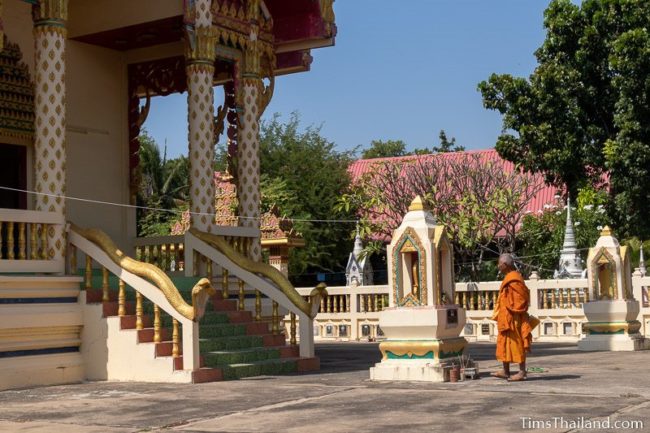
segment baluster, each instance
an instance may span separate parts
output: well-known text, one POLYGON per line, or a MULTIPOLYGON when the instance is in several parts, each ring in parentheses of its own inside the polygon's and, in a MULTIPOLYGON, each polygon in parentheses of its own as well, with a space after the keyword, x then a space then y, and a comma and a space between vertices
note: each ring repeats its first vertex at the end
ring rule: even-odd
POLYGON ((454 296, 454 303, 458 305, 460 305, 460 296, 459 292, 456 292, 454 296))
POLYGON ((144 328, 143 323, 143 315, 142 296, 140 292, 136 291, 136 330, 141 330, 144 328))
POLYGON ((48 255, 48 235, 47 233, 49 228, 47 224, 41 224, 41 259, 46 260, 49 258, 48 255))
POLYGON ((320 303, 320 307, 319 312, 323 313, 324 311, 325 313, 325 298, 321 297, 320 303))
POLYGON ((175 243, 171 243, 169 247, 170 260, 169 263, 169 270, 173 272, 177 271, 179 261, 176 255, 176 245, 175 243))
POLYGON ((540 295, 539 299, 540 303, 540 309, 546 309, 547 303, 547 294, 546 290, 542 289, 541 288, 538 292, 540 295))
POLYGON ((18 239, 18 259, 21 260, 26 260, 27 256, 26 255, 26 246, 25 227, 25 223, 21 221, 18 225, 19 236, 18 239))
POLYGON ((574 296, 575 308, 579 308, 580 304, 580 292, 578 287, 574 288, 574 296))
MULTIPOLYGON (((70 264, 70 270, 71 274, 76 275, 78 274, 77 263, 77 249, 75 245, 69 244, 70 264)), ((32 255, 32 259, 34 259, 34 251, 33 249, 31 253, 32 255)))
POLYGON ((102 301, 105 302, 109 301, 109 275, 108 270, 104 267, 102 267, 102 301))
POLYGON ((564 308, 564 303, 565 299, 564 294, 564 290, 565 289, 562 288, 558 289, 559 295, 559 308, 564 308))
MULTIPOLYGON (((29 249, 30 253, 29 255, 31 260, 37 260, 38 258, 37 244, 37 240, 36 236, 37 232, 36 224, 30 222, 29 227, 30 248, 29 249)), ((74 248, 74 246, 70 244, 70 248, 74 248)), ((0 246, 1 244, 1 237, 0 239, 0 246)), ((1 226, 0 229, 1 232, 1 226)))
POLYGON ((180 354, 179 343, 179 326, 178 322, 174 317, 173 321, 172 340, 172 357, 174 358, 178 358, 180 354))
POLYGON ((481 310, 486 310, 487 308, 487 301, 486 296, 487 292, 480 292, 480 300, 481 310))
POLYGON ((350 300, 350 295, 345 295, 346 305, 346 312, 350 312, 351 305, 350 300))
POLYGON ((222 298, 224 299, 228 299, 229 297, 229 273, 227 269, 223 268, 222 269, 222 298))
POLYGON ((262 320, 261 311, 261 293, 259 290, 255 290, 255 319, 256 321, 260 321, 262 320))
POLYGON ((161 331, 160 310, 158 304, 154 304, 154 321, 153 325, 154 329, 154 342, 157 342, 155 343, 161 342, 161 331))
POLYGON ((296 332, 297 328, 296 323, 296 314, 294 313, 290 313, 290 344, 292 345, 296 345, 297 343, 296 332))
POLYGON ((473 293, 473 306, 475 311, 478 311, 480 308, 480 296, 478 291, 473 293))
POLYGON ((14 250, 14 222, 9 221, 8 223, 7 221, 7 258, 12 261, 15 257, 14 250))
POLYGON ((92 258, 88 255, 86 255, 85 279, 85 286, 86 290, 90 290, 92 287, 92 258))
POLYGON ((589 288, 587 287, 582 289, 584 290, 584 303, 590 302, 589 301, 589 288))
POLYGON ((244 311, 245 309, 245 285, 244 281, 240 279, 238 282, 239 288, 239 295, 238 310, 240 311, 244 311))
POLYGON ((360 312, 366 312, 366 308, 365 295, 362 294, 357 296, 359 296, 360 303, 359 301, 360 307, 360 312))
POLYGON ((327 313, 331 313, 332 311, 332 297, 333 296, 329 295, 327 297, 327 304, 326 311, 327 313))
POLYGON ((279 333, 279 319, 278 304, 276 301, 272 301, 272 334, 274 335, 278 335, 279 333))
POLYGON ((498 293, 497 291, 493 291, 491 292, 492 296, 492 307, 493 309, 496 308, 497 304, 498 297, 498 293))
POLYGON ((378 295, 373 295, 373 305, 375 309, 376 312, 380 311, 379 302, 378 304, 379 299, 378 295))
POLYGON ((556 307, 557 309, 557 297, 555 289, 551 289, 551 308, 555 309, 556 307))
POLYGON ((168 269, 167 250, 167 244, 163 244, 159 246, 160 257, 159 262, 159 266, 162 270, 166 270, 168 269))
POLYGON ((122 317, 126 315, 125 300, 125 284, 123 280, 119 278, 118 289, 118 316, 122 317))

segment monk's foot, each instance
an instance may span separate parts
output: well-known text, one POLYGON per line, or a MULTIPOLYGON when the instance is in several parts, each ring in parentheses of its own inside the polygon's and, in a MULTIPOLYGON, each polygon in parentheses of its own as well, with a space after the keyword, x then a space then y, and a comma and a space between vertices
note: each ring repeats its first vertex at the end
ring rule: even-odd
POLYGON ((518 381, 522 381, 526 380, 527 374, 526 376, 526 372, 522 371, 519 371, 518 373, 512 376, 507 380, 513 382, 518 381))
POLYGON ((497 378, 505 379, 509 379, 509 374, 504 371, 505 370, 499 370, 501 371, 493 372, 492 371, 491 376, 497 378))

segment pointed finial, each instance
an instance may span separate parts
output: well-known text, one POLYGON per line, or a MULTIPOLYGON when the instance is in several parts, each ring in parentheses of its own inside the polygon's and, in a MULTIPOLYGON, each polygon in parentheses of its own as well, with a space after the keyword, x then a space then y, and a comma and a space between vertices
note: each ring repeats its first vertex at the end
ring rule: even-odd
POLYGON ((418 211, 429 210, 425 205, 420 195, 417 195, 411 203, 408 209, 410 213, 410 211, 418 211))
POLYGON ((610 227, 609 226, 605 226, 602 230, 600 234, 602 236, 612 236, 612 232, 610 227))

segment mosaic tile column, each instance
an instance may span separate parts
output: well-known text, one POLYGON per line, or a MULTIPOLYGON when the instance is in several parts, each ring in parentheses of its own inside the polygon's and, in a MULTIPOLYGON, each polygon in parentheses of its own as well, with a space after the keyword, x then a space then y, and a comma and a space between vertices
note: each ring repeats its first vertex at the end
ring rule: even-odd
MULTIPOLYGON (((63 196, 66 192, 66 116, 65 59, 67 7, 68 0, 40 0, 33 8, 35 52, 35 153, 35 188, 37 192, 63 196)), ((66 244, 65 234, 63 226, 50 226, 47 235, 49 239, 47 255, 48 259, 64 259, 66 244)), ((35 199, 35 210, 53 212, 65 215, 65 198, 38 194, 35 199)))
POLYGON ((190 225, 202 231, 211 232, 214 225, 214 171, 213 167, 214 153, 214 130, 213 126, 214 106, 213 78, 214 74, 214 64, 217 38, 215 29, 211 23, 210 0, 198 0, 193 4, 194 8, 192 12, 195 26, 192 32, 188 34, 186 45, 186 70, 188 94, 188 134, 190 173, 190 225))
MULTIPOLYGON (((260 226, 260 202, 261 198, 260 189, 259 129, 259 96, 262 84, 261 79, 245 76, 243 80, 242 93, 242 112, 239 125, 238 138, 237 192, 240 218, 239 226, 252 227, 259 230, 260 226)), ((257 261, 261 260, 261 241, 259 237, 253 240, 249 253, 250 258, 257 261)))

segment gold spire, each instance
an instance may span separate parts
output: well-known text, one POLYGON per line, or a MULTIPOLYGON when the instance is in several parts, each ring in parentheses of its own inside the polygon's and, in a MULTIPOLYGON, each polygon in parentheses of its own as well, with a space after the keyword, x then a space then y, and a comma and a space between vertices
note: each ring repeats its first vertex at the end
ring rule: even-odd
POLYGON ((612 236, 612 232, 610 227, 609 226, 605 226, 602 230, 600 234, 602 236, 612 236))
POLYGON ((429 210, 427 206, 424 203, 420 195, 417 195, 411 203, 408 209, 409 213, 411 211, 418 211, 429 210))

